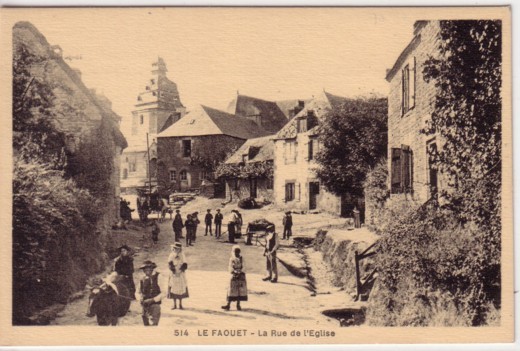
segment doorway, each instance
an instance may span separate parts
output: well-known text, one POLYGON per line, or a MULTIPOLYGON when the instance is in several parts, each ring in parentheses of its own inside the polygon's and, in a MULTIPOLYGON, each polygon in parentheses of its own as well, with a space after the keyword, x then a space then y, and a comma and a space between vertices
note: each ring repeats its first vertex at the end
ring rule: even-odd
POLYGON ((320 190, 319 182, 309 182, 309 210, 313 210, 317 208, 317 198, 319 194, 320 190))

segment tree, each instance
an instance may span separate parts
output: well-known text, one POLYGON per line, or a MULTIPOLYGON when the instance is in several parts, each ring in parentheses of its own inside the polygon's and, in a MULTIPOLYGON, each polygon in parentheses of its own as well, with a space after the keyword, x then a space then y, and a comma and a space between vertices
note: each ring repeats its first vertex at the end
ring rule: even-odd
POLYGON ((480 315, 480 306, 485 298, 493 297, 498 301, 500 296, 495 287, 500 285, 501 185, 501 134, 502 100, 501 96, 502 60, 501 22, 488 20, 469 20, 467 21, 440 21, 439 57, 431 57, 425 64, 423 73, 426 81, 434 83, 437 91, 432 116, 423 132, 427 135, 438 135, 443 142, 442 147, 432 156, 439 169, 449 180, 450 190, 442 193, 446 201, 446 205, 457 213, 461 223, 471 222, 477 224, 480 230, 475 234, 476 248, 466 264, 474 268, 474 290, 485 297, 475 299, 476 317, 480 315))
POLYGON ((363 183, 369 169, 374 166, 381 157, 385 157, 387 152, 387 98, 366 98, 364 99, 349 100, 340 107, 332 110, 325 116, 320 133, 320 150, 317 156, 318 167, 315 172, 328 190, 339 195, 346 193, 360 197, 363 193, 363 183))

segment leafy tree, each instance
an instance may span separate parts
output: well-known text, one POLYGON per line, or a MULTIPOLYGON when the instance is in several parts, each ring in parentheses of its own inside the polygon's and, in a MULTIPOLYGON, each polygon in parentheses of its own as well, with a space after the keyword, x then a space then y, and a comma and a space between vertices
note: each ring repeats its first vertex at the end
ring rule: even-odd
POLYGON ((451 188, 442 194, 446 199, 447 206, 451 207, 459 216, 459 220, 463 223, 470 221, 477 224, 480 229, 476 234, 477 248, 467 263, 475 268, 474 289, 483 297, 474 300, 477 320, 482 301, 491 296, 500 300, 495 288, 500 285, 501 187, 501 167, 502 99, 501 95, 502 57, 501 22, 488 20, 440 21, 439 57, 429 59, 425 64, 424 71, 425 80, 434 83, 437 89, 432 116, 423 132, 428 135, 439 135, 443 145, 433 157, 439 168, 447 177, 451 188))
POLYGON ((320 137, 321 149, 317 156, 317 160, 320 166, 316 171, 318 177, 329 190, 338 195, 346 193, 359 196, 363 195, 363 183, 370 168, 374 166, 381 157, 385 157, 387 152, 387 98, 366 98, 364 99, 349 100, 340 107, 332 110, 325 117, 321 129, 320 137))

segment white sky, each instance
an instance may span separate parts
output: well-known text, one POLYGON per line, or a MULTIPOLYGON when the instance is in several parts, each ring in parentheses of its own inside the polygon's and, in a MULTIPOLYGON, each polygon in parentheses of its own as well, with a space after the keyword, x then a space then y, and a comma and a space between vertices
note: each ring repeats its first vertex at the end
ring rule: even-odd
POLYGON ((403 16, 403 10, 396 14, 373 9, 308 9, 304 8, 250 9, 209 8, 203 9, 169 8, 113 10, 112 9, 75 10, 29 9, 19 18, 29 21, 37 27, 52 45, 58 44, 63 48, 64 57, 81 55, 81 60, 65 61, 82 71, 82 78, 87 86, 105 94, 112 101, 114 111, 123 117, 122 130, 127 133, 130 118, 138 93, 142 91, 150 76, 151 64, 159 55, 165 60, 169 71, 167 76, 177 83, 182 102, 189 109, 197 103, 224 110, 239 90, 243 94, 271 100, 311 97, 324 89, 334 94, 345 96, 365 95, 374 92, 386 95, 388 87, 384 78, 386 69, 390 68, 412 37, 413 26, 416 16, 403 16))

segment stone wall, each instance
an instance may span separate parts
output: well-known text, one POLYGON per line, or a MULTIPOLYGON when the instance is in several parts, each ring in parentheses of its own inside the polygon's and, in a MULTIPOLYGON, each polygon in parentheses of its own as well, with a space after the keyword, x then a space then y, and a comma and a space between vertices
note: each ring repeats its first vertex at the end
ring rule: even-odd
MULTIPOLYGON (((236 180, 226 180, 226 199, 233 201, 238 201, 242 199, 250 197, 250 181, 247 179, 238 179, 236 180)), ((261 179, 257 179, 257 194, 256 199, 259 201, 273 201, 273 189, 268 189, 268 180, 264 178, 259 178, 261 179)))
POLYGON ((158 159, 161 161, 158 168, 158 182, 161 184, 171 184, 169 173, 172 170, 176 171, 176 181, 174 188, 179 191, 183 191, 192 188, 200 188, 202 182, 201 175, 204 170, 200 165, 193 161, 191 157, 183 157, 183 151, 182 144, 183 140, 191 140, 191 154, 194 158, 201 157, 207 158, 215 162, 223 162, 232 151, 238 149, 245 141, 245 140, 225 135, 210 135, 206 136, 184 137, 158 137, 157 150, 158 159), (184 169, 188 174, 188 180, 184 181, 180 181, 180 174, 184 169))
MULTIPOLYGON (((316 236, 315 243, 315 250, 322 252, 324 262, 329 265, 333 273, 333 284, 344 289, 348 294, 356 294, 355 255, 355 251, 361 253, 378 239, 378 236, 370 232, 365 228, 355 230, 334 229, 327 231, 319 231, 316 236)), ((361 277, 363 278, 370 274, 374 268, 373 262, 370 257, 360 261, 360 267, 361 277)))
POLYGON ((388 165, 391 172, 392 148, 400 148, 402 144, 410 146, 413 156, 413 193, 405 195, 399 194, 391 195, 397 197, 402 197, 406 196, 412 199, 424 201, 428 198, 428 166, 426 150, 427 143, 433 138, 420 133, 421 129, 425 127, 425 122, 431 114, 435 97, 435 86, 431 83, 426 83, 423 79, 423 70, 425 61, 432 55, 437 54, 437 36, 439 32, 439 23, 433 20, 420 29, 411 46, 405 50, 405 55, 399 58, 394 75, 389 77, 390 87, 388 102, 388 165), (402 70, 407 64, 412 65, 415 57, 415 106, 402 115, 401 101, 402 91, 402 70))

